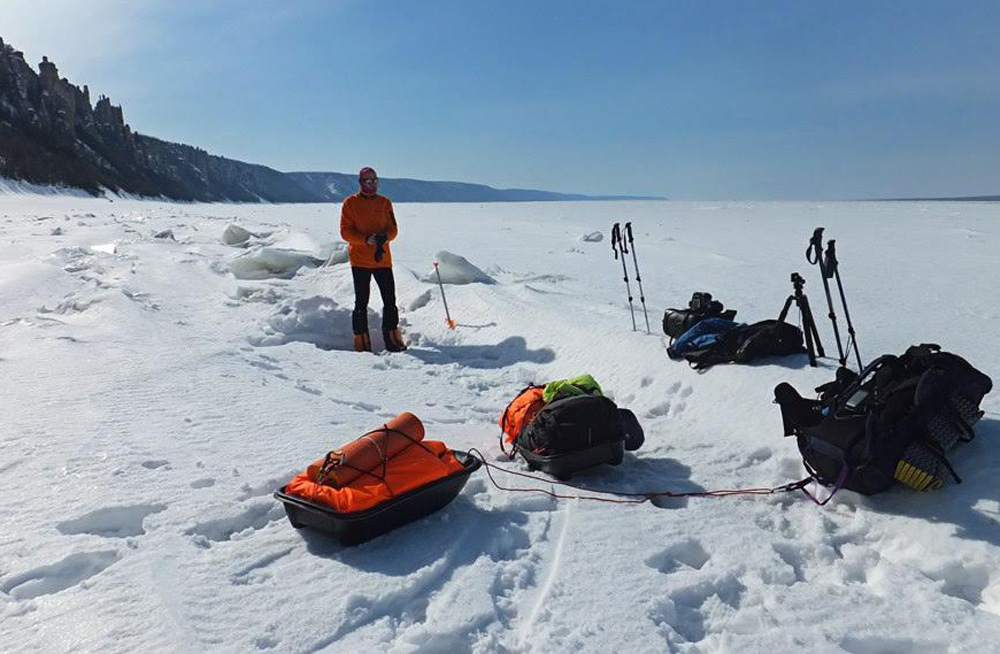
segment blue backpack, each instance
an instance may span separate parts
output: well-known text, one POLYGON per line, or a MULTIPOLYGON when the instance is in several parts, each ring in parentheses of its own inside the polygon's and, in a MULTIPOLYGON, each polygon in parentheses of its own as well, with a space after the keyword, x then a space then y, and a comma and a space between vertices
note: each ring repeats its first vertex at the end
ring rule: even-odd
POLYGON ((768 357, 804 353, 803 334, 798 327, 780 320, 766 320, 747 325, 720 319, 709 319, 699 323, 683 334, 668 350, 668 355, 674 358, 684 358, 695 369, 704 369, 720 363, 737 363, 744 364, 768 357))
POLYGON ((717 343, 722 335, 735 328, 743 326, 743 323, 738 323, 734 321, 721 318, 708 318, 700 321, 682 333, 667 350, 669 358, 677 360, 686 358, 690 354, 709 349, 717 343))

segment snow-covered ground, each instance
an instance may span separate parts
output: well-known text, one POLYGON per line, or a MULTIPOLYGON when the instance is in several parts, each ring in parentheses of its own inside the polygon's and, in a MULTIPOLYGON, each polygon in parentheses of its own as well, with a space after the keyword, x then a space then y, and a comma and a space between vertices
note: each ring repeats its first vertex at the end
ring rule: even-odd
MULTIPOLYGON (((1000 205, 966 203, 583 203, 397 206, 400 234, 392 249, 408 352, 394 355, 350 352, 350 271, 334 246, 340 207, 189 205, 8 194, 0 205, 0 652, 390 651, 397 652, 996 652, 1000 625, 1000 392, 987 397, 977 439, 952 459, 966 483, 923 495, 901 489, 868 499, 846 491, 820 509, 800 493, 621 505, 568 501, 496 490, 480 470, 453 503, 435 515, 357 547, 344 548, 320 533, 292 529, 271 493, 319 456, 406 409, 423 418, 429 435, 458 449, 479 448, 499 464, 497 414, 524 384, 589 372, 645 425, 646 445, 620 465, 577 476, 577 483, 630 490, 685 490, 779 485, 804 476, 794 442, 784 438, 771 389, 784 380, 804 391, 833 377, 833 363, 812 370, 803 358, 750 366, 720 366, 701 375, 667 358, 658 331, 664 307, 685 305, 692 291, 710 291, 748 321, 774 317, 791 290, 789 272, 803 273, 827 350, 835 350, 820 280, 803 255, 814 226, 838 240, 844 282, 864 358, 937 341, 1000 381, 1000 205), (632 331, 620 268, 604 235, 615 221, 632 221, 653 335, 632 331), (497 282, 446 286, 456 330, 448 330, 431 265, 440 251, 460 255, 497 282)), ((373 344, 380 349, 378 294, 373 287, 373 344)))

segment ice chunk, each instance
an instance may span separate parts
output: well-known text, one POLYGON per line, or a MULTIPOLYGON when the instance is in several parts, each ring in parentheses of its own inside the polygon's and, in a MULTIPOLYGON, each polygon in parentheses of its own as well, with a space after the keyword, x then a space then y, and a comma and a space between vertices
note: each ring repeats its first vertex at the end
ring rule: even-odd
MULTIPOLYGON (((446 251, 439 251, 436 256, 439 266, 441 282, 445 284, 462 284, 479 283, 492 284, 497 283, 494 279, 463 257, 446 251)), ((423 277, 422 281, 433 283, 437 283, 438 277, 433 269, 423 277)))

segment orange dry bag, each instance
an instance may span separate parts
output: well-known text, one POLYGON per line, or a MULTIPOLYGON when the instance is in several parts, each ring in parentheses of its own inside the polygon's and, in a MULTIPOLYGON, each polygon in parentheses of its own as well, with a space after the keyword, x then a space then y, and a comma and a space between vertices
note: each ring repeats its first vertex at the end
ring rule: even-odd
POLYGON ((409 412, 403 412, 382 427, 364 435, 340 449, 329 452, 323 461, 318 461, 307 467, 308 478, 314 482, 338 488, 343 488, 362 476, 379 470, 379 476, 383 476, 386 462, 404 450, 423 439, 425 433, 423 425, 415 415, 409 412))
POLYGON ((307 470, 293 478, 282 492, 327 505, 339 513, 354 513, 374 508, 392 499, 467 469, 449 448, 440 441, 424 440, 424 428, 419 418, 405 411, 380 428, 362 436, 340 449, 331 451, 322 459, 308 466, 307 470))

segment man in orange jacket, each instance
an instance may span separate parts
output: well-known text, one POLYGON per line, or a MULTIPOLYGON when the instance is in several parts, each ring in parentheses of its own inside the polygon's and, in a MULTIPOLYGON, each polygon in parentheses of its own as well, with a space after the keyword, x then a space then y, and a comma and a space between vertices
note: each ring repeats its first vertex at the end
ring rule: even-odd
POLYGON ((393 352, 404 351, 406 347, 398 328, 398 310, 396 303, 389 242, 396 238, 398 231, 390 200, 377 194, 378 178, 374 169, 365 166, 359 173, 360 192, 347 198, 343 201, 340 229, 342 238, 347 242, 355 294, 355 305, 352 317, 355 351, 371 351, 367 317, 371 277, 375 278, 384 304, 382 320, 382 328, 386 350, 393 352))

